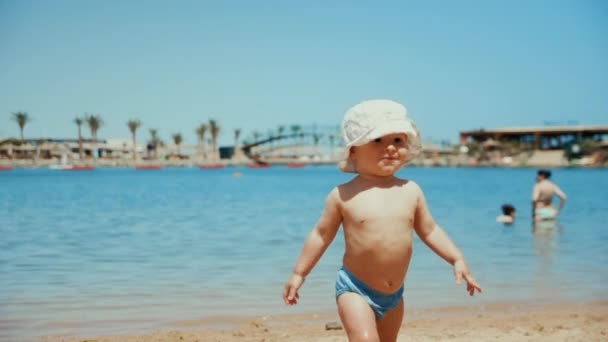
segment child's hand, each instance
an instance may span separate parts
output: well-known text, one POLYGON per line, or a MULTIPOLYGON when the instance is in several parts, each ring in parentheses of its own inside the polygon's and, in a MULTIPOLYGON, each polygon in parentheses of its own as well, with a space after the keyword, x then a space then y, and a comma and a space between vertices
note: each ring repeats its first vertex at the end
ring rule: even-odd
POLYGON ((459 260, 454 263, 454 272, 456 279, 456 284, 461 284, 462 280, 465 280, 467 284, 467 290, 470 296, 474 296, 475 290, 480 293, 483 291, 480 285, 476 281, 471 272, 468 266, 464 260, 459 260))
POLYGON ((289 279, 285 285, 283 293, 283 297, 285 304, 292 305, 296 305, 299 298, 299 294, 298 291, 304 282, 304 278, 300 275, 294 273, 289 279))

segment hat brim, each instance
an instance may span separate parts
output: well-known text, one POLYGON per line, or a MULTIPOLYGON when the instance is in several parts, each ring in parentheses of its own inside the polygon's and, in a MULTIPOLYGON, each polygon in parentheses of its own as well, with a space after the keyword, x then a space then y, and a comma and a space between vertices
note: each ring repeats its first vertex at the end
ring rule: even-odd
POLYGON ((342 172, 349 173, 356 173, 356 166, 354 162, 350 157, 350 151, 352 146, 346 146, 344 150, 342 160, 338 163, 338 167, 342 172))
POLYGON ((382 137, 387 135, 394 134, 405 133, 408 137, 408 142, 411 143, 420 140, 420 135, 417 129, 413 123, 409 120, 400 120, 395 122, 386 122, 378 125, 372 130, 368 134, 365 139, 360 140, 357 145, 362 145, 367 143, 371 141, 382 137))

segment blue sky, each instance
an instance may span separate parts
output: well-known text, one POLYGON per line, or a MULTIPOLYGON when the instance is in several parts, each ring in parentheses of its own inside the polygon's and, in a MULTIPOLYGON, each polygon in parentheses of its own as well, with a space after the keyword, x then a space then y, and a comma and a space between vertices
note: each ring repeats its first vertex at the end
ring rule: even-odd
POLYGON ((234 128, 241 128, 246 136, 254 130, 265 132, 280 125, 338 125, 348 107, 368 98, 388 98, 404 103, 426 139, 457 141, 459 131, 472 129, 574 123, 591 125, 608 124, 608 1, 298 1, 86 1, 0 0, 0 139, 19 136, 18 126, 10 120, 10 112, 27 111, 34 120, 26 126, 25 137, 74 137, 77 131, 72 118, 85 113, 99 113, 106 123, 98 133, 101 138, 129 137, 126 120, 137 117, 144 123, 140 136, 147 137, 149 128, 156 128, 167 141, 172 133, 181 132, 187 143, 195 143, 194 127, 214 117, 222 127, 221 144, 231 144, 234 128))

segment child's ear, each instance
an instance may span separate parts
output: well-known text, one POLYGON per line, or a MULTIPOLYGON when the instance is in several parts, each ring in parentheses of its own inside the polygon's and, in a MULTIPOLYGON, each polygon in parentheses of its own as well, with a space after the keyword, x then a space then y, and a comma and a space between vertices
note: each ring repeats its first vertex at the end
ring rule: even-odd
POLYGON ((349 155, 349 159, 355 160, 356 159, 356 155, 355 151, 356 147, 354 146, 350 148, 349 155))

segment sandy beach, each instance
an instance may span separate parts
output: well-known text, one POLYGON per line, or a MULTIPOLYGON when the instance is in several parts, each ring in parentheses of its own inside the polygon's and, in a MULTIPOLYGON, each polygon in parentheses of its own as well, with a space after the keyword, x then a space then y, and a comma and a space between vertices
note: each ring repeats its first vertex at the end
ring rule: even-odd
MULTIPOLYGON (((608 301, 570 303, 539 305, 507 304, 473 307, 409 310, 406 315, 398 341, 580 341, 606 341, 608 337, 608 301)), ((42 338, 48 342, 71 341, 87 342, 182 341, 299 341, 303 342, 322 341, 347 341, 344 330, 326 330, 326 324, 339 321, 337 315, 333 313, 318 314, 269 316, 245 318, 231 317, 176 322, 175 327, 144 335, 104 336, 92 336, 76 338, 69 338, 56 336, 42 338)))

